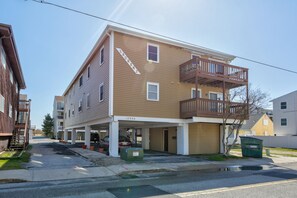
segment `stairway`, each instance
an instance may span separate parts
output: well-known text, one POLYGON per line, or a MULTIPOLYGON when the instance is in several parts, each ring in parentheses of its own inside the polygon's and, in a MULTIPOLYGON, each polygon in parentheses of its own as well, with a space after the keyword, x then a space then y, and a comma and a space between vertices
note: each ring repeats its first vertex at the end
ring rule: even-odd
POLYGON ((31 100, 21 100, 19 101, 18 114, 18 118, 15 124, 15 130, 13 131, 13 135, 10 142, 10 148, 13 149, 24 149, 28 146, 29 142, 29 138, 30 122, 30 110, 31 100))

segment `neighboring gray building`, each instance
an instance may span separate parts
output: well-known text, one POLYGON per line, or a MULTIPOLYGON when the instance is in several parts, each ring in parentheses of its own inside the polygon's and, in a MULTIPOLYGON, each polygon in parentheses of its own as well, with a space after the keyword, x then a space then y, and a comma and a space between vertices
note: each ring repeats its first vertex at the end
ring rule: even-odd
POLYGON ((278 136, 288 136, 297 135, 297 91, 293 91, 295 92, 292 92, 272 100, 273 104, 273 117, 275 133, 278 136))
POLYGON ((64 97, 62 96, 55 96, 54 101, 53 107, 53 111, 54 129, 54 135, 56 139, 60 139, 62 135, 64 122, 64 97))

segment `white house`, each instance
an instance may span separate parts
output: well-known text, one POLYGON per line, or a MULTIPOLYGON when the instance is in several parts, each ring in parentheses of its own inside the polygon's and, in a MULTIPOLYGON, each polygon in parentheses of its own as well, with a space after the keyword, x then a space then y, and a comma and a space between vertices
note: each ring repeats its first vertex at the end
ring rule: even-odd
POLYGON ((284 95, 272 100, 273 104, 273 117, 275 133, 278 136, 286 136, 297 135, 297 91, 295 91, 284 95))

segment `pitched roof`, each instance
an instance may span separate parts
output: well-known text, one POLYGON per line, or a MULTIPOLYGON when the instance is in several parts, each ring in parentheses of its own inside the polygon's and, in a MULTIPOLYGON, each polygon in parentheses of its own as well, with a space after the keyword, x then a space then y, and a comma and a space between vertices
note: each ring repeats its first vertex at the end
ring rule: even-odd
POLYGON ((241 129, 244 130, 250 130, 259 120, 260 119, 261 119, 264 114, 265 116, 265 113, 261 113, 257 114, 254 114, 250 115, 249 120, 248 119, 244 125, 243 125, 241 129))

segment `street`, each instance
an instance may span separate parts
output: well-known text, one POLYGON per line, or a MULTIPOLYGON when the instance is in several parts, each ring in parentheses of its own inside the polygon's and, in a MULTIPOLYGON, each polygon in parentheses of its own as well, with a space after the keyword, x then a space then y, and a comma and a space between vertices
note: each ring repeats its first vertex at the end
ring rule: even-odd
MULTIPOLYGON (((157 172, 159 171, 134 172, 112 176, 103 176, 99 177, 96 175, 86 178, 81 177, 79 178, 47 180, 44 178, 37 182, 9 183, 0 185, 0 197, 36 197, 40 198, 45 197, 64 197, 68 198, 77 197, 159 197, 261 197, 296 197, 297 193, 296 187, 297 179, 297 163, 292 163, 282 164, 278 166, 272 164, 259 166, 235 166, 220 168, 210 168, 201 170, 167 171, 157 172)), ((40 170, 47 171, 49 175, 55 171, 59 171, 69 169, 76 167, 86 168, 91 167, 96 167, 96 165, 84 158, 72 152, 68 148, 48 140, 38 140, 37 144, 33 144, 31 161, 25 166, 30 170, 40 170)))

